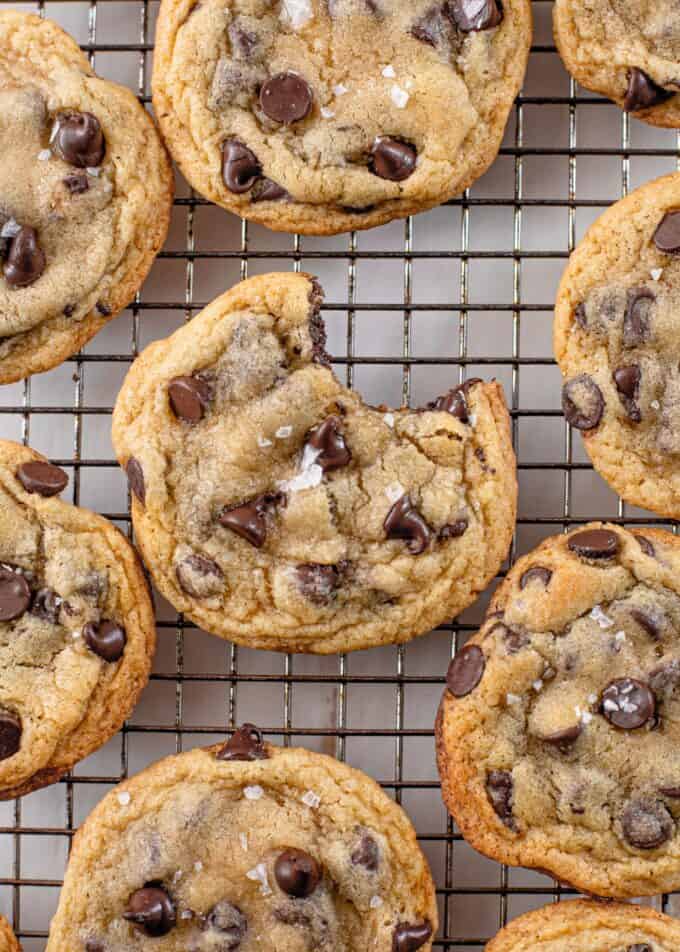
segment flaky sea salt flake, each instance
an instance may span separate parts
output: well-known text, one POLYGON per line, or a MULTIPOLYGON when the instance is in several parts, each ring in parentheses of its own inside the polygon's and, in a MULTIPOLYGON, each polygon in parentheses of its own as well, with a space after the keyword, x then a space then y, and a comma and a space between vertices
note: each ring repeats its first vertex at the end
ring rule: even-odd
POLYGON ((120 791, 117 795, 117 800, 121 806, 126 806, 130 804, 131 800, 131 796, 129 792, 125 791, 120 791))
POLYGON ((311 808, 318 808, 321 801, 319 796, 312 790, 307 790, 301 799, 304 804, 311 808))
POLYGON ((260 884, 260 891, 262 895, 271 895, 271 889, 268 882, 266 867, 264 863, 259 863, 252 869, 246 872, 246 876, 249 880, 261 883, 260 884))
POLYGON ((255 801, 261 799, 264 793, 263 788, 259 785, 251 785, 245 787, 243 791, 245 798, 249 800, 255 801))
POLYGON ((396 78, 396 73, 393 66, 390 63, 381 70, 383 77, 388 78, 396 78))
POLYGON ((408 92, 396 84, 391 87, 390 96, 392 101, 395 106, 400 109, 404 109, 408 104, 410 97, 408 92))
POLYGON ((281 12, 284 19, 287 20, 294 30, 298 30, 307 24, 313 17, 313 10, 311 0, 283 0, 281 7, 281 12))

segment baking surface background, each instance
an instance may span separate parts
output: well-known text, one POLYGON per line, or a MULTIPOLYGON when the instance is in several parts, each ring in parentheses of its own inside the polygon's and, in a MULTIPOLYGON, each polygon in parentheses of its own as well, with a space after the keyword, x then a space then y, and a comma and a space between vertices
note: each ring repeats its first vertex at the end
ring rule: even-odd
MULTIPOLYGON (((661 523, 642 511, 623 505, 589 466, 578 435, 567 432, 560 410, 560 378, 551 356, 551 307, 568 252, 606 205, 637 185, 679 166, 678 134, 648 127, 572 84, 553 47, 550 0, 534 0, 535 38, 525 88, 511 116, 500 158, 465 197, 424 215, 367 232, 324 239, 272 234, 199 200, 179 181, 170 237, 134 305, 106 327, 78 357, 25 383, 0 387, 0 435, 28 443, 68 470, 70 481, 65 497, 104 514, 130 533, 127 483, 114 461, 110 440, 110 410, 132 357, 151 341, 169 334, 214 297, 243 277, 275 270, 300 269, 317 274, 326 292, 325 319, 336 372, 370 402, 421 405, 467 376, 498 377, 511 407, 520 474, 519 520, 512 555, 524 553, 545 536, 592 517, 633 523, 661 523)), ((442 923, 436 949, 478 950, 506 919, 569 893, 544 876, 523 870, 509 870, 476 855, 460 836, 441 805, 434 759, 432 726, 449 658, 479 622, 486 598, 452 623, 409 645, 327 658, 281 655, 238 648, 194 629, 158 598, 159 645, 152 680, 126 729, 75 769, 73 777, 15 803, 0 804, 0 909, 13 923, 27 952, 40 952, 57 899, 72 833, 113 783, 166 754, 219 740, 227 727, 250 719, 275 742, 299 744, 343 758, 379 780, 411 815, 435 875, 442 923)), ((131 86, 148 105, 157 3, 140 0, 49 1, 11 7, 46 13, 73 34, 89 53, 98 74, 131 86)), ((680 916, 680 897, 663 897, 652 904, 680 916)))

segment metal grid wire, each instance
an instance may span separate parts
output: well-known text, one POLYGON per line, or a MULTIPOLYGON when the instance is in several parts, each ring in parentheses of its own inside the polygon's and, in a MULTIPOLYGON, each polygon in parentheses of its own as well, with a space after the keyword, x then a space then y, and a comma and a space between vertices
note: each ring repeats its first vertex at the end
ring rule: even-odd
MULTIPOLYGON (((121 380, 132 359, 149 340, 166 335, 237 279, 271 270, 315 271, 328 291, 324 312, 336 371, 373 402, 421 403, 468 375, 498 376, 506 388, 520 473, 520 514, 512 552, 526 551, 546 535, 595 516, 631 524, 661 522, 620 502, 593 473, 580 445, 563 422, 559 408, 559 377, 551 357, 550 318, 556 281, 577 238, 607 204, 646 179, 678 167, 677 134, 644 127, 602 99, 577 90, 559 63, 550 32, 551 2, 534 0, 536 31, 527 83, 515 106, 501 153, 491 172, 462 197, 433 212, 370 232, 327 239, 275 236, 212 207, 179 183, 170 239, 136 301, 79 354, 51 373, 0 390, 0 433, 40 449, 69 471, 72 501, 98 509, 131 534, 127 492, 109 443, 110 412, 121 380)), ((125 730, 58 785, 0 808, 0 908, 10 918, 27 952, 42 951, 73 833, 95 803, 117 781, 163 755, 216 740, 241 720, 255 720, 275 742, 302 744, 343 758, 373 774, 412 816, 436 878, 441 921, 437 949, 476 950, 510 917, 569 892, 540 874, 504 868, 474 855, 442 808, 434 763, 432 726, 448 660, 481 619, 482 604, 412 645, 332 658, 293 657, 240 649, 197 631, 159 599, 159 650, 150 686, 125 730)), ((49 0, 20 7, 52 17, 76 35, 99 73, 131 84, 147 105, 157 3, 150 0, 49 0)), ((674 896, 658 902, 672 913, 674 896)))

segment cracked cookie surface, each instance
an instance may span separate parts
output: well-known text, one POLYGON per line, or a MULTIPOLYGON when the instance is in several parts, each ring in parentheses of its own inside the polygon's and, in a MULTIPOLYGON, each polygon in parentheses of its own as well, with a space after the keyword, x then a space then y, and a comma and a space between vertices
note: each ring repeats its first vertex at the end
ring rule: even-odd
POLYGON ((680 946, 680 923, 675 919, 644 907, 629 905, 574 900, 550 905, 517 917, 487 945, 486 952, 552 952, 673 952, 680 946))
POLYGON ((0 440, 0 800, 18 796, 55 781, 80 760, 104 744, 119 729, 147 681, 156 640, 152 606, 140 564, 131 546, 118 530, 100 516, 69 504, 56 497, 66 487, 67 474, 33 451, 15 443, 0 440))
POLYGON ((171 152, 191 185, 218 205, 277 230, 325 234, 370 227, 435 206, 461 192, 485 171, 498 151, 509 111, 523 79, 531 37, 531 10, 527 0, 383 0, 163 0, 159 15, 154 64, 153 89, 155 111, 171 152))
POLYGON ((481 629, 452 660, 437 723, 437 750, 444 800, 470 843, 482 852, 504 863, 538 868, 585 891, 618 899, 660 893, 680 885, 680 727, 680 541, 668 532, 643 528, 632 533, 615 526, 595 524, 549 539, 516 563, 495 595, 481 629))
POLYGON ((507 552, 513 530, 517 490, 508 414, 499 384, 471 381, 443 396, 432 409, 387 411, 366 406, 357 394, 342 387, 327 365, 319 286, 307 275, 271 274, 242 282, 165 341, 154 343, 135 361, 121 389, 114 412, 113 436, 116 453, 130 480, 136 540, 158 587, 169 601, 208 631, 250 646, 279 650, 330 653, 408 640, 431 629, 472 602, 494 575, 507 552))
POLYGON ((263 743, 260 731, 245 724, 225 746, 198 750, 165 759, 108 793, 77 834, 47 947, 48 952, 115 952, 151 948, 164 952, 304 952, 313 948, 330 952, 429 952, 437 921, 434 886, 407 815, 369 777, 330 757, 300 749, 279 748, 263 743))
POLYGON ((554 7, 554 27, 557 46, 567 69, 582 86, 603 94, 637 117, 651 124, 669 127, 680 127, 680 11, 674 0, 557 0, 554 7))
POLYGON ((673 174, 644 185, 614 205, 595 222, 572 255, 559 287, 555 310, 554 343, 556 357, 564 379, 563 408, 568 421, 580 431, 595 468, 626 501, 674 518, 680 516, 680 293, 680 175, 673 174))
POLYGON ((0 164, 0 383, 10 382, 55 366, 77 350, 130 301, 141 284, 167 233, 173 189, 169 161, 152 121, 128 89, 96 77, 75 41, 51 21, 32 15, 8 11, 0 13, 0 127, 4 147, 0 164))

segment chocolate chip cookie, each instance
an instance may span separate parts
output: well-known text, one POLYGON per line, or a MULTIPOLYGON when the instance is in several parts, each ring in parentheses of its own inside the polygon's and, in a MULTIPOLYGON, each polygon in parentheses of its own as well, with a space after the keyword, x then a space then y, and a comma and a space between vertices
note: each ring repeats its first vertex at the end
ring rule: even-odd
POLYGON ((54 23, 34 15, 8 11, 0 13, 0 135, 3 145, 0 161, 0 385, 55 366, 77 350, 134 297, 167 233, 173 188, 169 161, 150 117, 128 89, 96 77, 76 43, 54 23))
POLYGON ((153 94, 155 110, 167 143, 186 178, 197 191, 231 211, 276 230, 326 234, 371 227, 438 205, 464 190, 487 169, 498 151, 509 112, 524 77, 531 36, 530 0, 330 0, 162 0, 159 16, 154 63, 153 94))
POLYGON ((516 563, 495 595, 481 629, 452 659, 437 724, 438 759, 444 799, 465 837, 478 850, 504 863, 539 868, 585 892, 617 898, 656 894, 678 888, 680 881, 680 539, 662 530, 627 531, 618 527, 596 523, 547 540, 516 563))
POLYGON ((625 500, 672 518, 680 516, 680 258, 680 176, 671 175, 647 184, 616 204, 596 221, 571 257, 558 292, 555 315, 555 354, 565 380, 562 399, 565 416, 571 425, 581 431, 586 448, 597 470, 625 500))
POLYGON ((152 606, 139 561, 125 537, 103 518, 58 499, 58 495, 67 485, 67 474, 33 451, 15 443, 0 440, 0 800, 19 796, 58 780, 72 766, 106 742, 119 729, 147 681, 155 642, 155 630, 152 606))
POLYGON ((567 69, 582 86, 600 93, 617 103, 626 111, 652 125, 680 128, 680 10, 674 0, 557 0, 554 6, 554 29, 557 46, 567 69))
POLYGON ((651 952, 675 952, 680 946, 680 924, 677 920, 642 906, 588 901, 570 901, 549 905, 516 918, 486 946, 486 952, 549 952, 651 952))
POLYGON ((21 948, 9 924, 5 918, 0 915, 0 952, 21 952, 21 948))
POLYGON ((76 837, 58 909, 51 928, 46 952, 115 952, 147 948, 167 952, 299 952, 316 949, 326 952, 428 952, 438 924, 431 874, 406 814, 369 777, 330 757, 300 749, 274 747, 264 742, 260 730, 246 724, 224 745, 168 757, 113 790, 95 809, 76 837))
POLYGON ((133 364, 118 396, 113 419, 113 446, 129 478, 137 543, 159 589, 172 604, 206 630, 249 646, 279 650, 330 653, 405 641, 427 631, 471 603, 496 572, 506 554, 514 526, 517 489, 508 415, 500 385, 472 379, 441 397, 425 410, 391 410, 366 407, 359 395, 341 386, 328 365, 319 285, 307 275, 290 273, 261 276, 242 282, 166 340, 153 343, 133 364))

